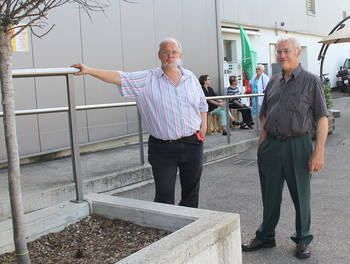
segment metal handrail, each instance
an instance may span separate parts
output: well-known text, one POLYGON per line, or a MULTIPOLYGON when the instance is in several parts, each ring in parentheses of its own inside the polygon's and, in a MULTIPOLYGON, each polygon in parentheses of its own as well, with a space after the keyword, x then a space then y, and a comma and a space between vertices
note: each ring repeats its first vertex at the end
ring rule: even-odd
POLYGON ((27 69, 13 69, 12 72, 12 77, 14 78, 35 77, 57 76, 61 76, 76 73, 80 71, 79 69, 70 67, 71 68, 47 68, 27 69))
MULTIPOLYGON (((86 105, 76 106, 76 110, 80 111, 83 110, 89 110, 104 109, 108 108, 123 107, 136 106, 138 105, 134 102, 126 102, 122 103, 116 103, 102 104, 86 105)), ((37 109, 19 110, 15 111, 15 115, 17 116, 21 116, 37 114, 54 113, 62 112, 66 112, 70 109, 67 107, 58 107, 54 108, 47 108, 37 109)), ((244 95, 218 96, 210 97, 206 97, 207 100, 228 99, 245 98, 264 96, 264 94, 246 94, 244 95)), ((0 112, 0 117, 3 117, 3 112, 0 112)))
MULTIPOLYGON (((17 116, 21 116, 37 114, 55 113, 64 112, 68 112, 70 108, 66 107, 57 107, 53 108, 47 108, 37 109, 19 110, 15 111, 15 115, 17 116)), ((76 106, 76 110, 78 111, 85 110, 90 110, 101 109, 112 108, 121 107, 136 106, 136 102, 128 102, 124 103, 118 103, 102 104, 88 105, 76 106)), ((3 117, 3 112, 0 112, 0 117, 3 117)))
MULTIPOLYGON (((206 97, 207 100, 212 100, 223 99, 225 100, 226 110, 226 114, 227 124, 230 124, 229 115, 229 99, 244 98, 256 97, 256 101, 260 96, 264 96, 264 93, 260 93, 262 94, 252 94, 234 95, 216 96, 210 97, 206 97)), ((260 132, 259 125, 259 119, 258 114, 255 116, 256 132, 256 136, 258 137, 260 132)), ((230 133, 227 133, 227 143, 230 144, 230 133)), ((256 102, 255 107, 256 113, 258 113, 258 102, 257 104, 256 102)))
MULTIPOLYGON (((74 85, 72 74, 80 71, 75 68, 53 68, 49 69, 34 69, 12 70, 12 78, 40 77, 55 76, 64 76, 66 80, 68 107, 54 108, 46 109, 37 111, 39 109, 31 110, 23 110, 19 113, 26 114, 34 114, 34 112, 43 112, 47 113, 52 112, 59 112, 66 111, 68 114, 69 126, 70 140, 72 163, 73 178, 75 183, 76 197, 74 201, 79 203, 83 202, 83 185, 81 165, 80 158, 80 153, 78 140, 77 117, 76 113, 77 109, 76 105, 74 85)), ((17 115, 18 111, 14 113, 17 115)))

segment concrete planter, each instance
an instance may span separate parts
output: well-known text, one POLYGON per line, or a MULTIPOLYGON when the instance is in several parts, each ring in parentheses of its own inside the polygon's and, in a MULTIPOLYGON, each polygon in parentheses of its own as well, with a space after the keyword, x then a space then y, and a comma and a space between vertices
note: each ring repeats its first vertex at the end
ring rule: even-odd
MULTIPOLYGON (((84 218, 92 213, 109 218, 117 218, 141 225, 165 229, 174 232, 169 235, 117 263, 122 264, 130 263, 134 264, 155 263, 177 264, 184 263, 189 264, 208 263, 238 264, 242 263, 240 223, 239 215, 235 214, 169 205, 98 194, 90 194, 86 196, 88 203, 77 204, 68 202, 63 204, 51 207, 25 215, 27 235, 29 242, 49 232, 58 232, 67 226, 84 218)), ((2 238, 0 242, 0 254, 13 249, 12 222, 8 220, 0 223, 0 234, 2 238)))

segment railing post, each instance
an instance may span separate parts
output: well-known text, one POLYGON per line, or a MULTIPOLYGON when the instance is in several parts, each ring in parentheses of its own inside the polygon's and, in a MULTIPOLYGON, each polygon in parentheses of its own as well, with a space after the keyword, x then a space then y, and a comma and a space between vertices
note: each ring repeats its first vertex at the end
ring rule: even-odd
POLYGON ((230 125, 229 110, 229 99, 227 98, 225 98, 226 118, 227 128, 226 126, 227 138, 227 144, 230 144, 230 125))
POLYGON ((258 110, 259 110, 258 106, 258 102, 259 96, 255 96, 255 108, 256 116, 255 120, 256 128, 256 135, 258 136, 260 135, 259 126, 259 114, 258 110))
POLYGON ((139 144, 140 156, 140 163, 143 165, 145 163, 144 159, 144 155, 143 140, 142 125, 141 118, 138 107, 137 109, 137 113, 138 127, 139 144))
POLYGON ((75 92, 73 79, 73 75, 66 74, 66 78, 67 82, 68 109, 68 115, 70 135, 71 154, 72 160, 73 178, 75 182, 76 194, 76 200, 72 201, 79 203, 83 202, 83 186, 81 166, 79 145, 78 136, 77 122, 76 107, 75 92))

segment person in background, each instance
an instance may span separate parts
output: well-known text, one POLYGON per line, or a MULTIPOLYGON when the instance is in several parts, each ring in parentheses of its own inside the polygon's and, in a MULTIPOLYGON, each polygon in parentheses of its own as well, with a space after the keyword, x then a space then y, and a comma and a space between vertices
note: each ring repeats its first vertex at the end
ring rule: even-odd
MULTIPOLYGON (((223 100, 217 99, 219 100, 208 100, 209 109, 208 112, 221 116, 221 123, 223 130, 222 135, 227 135, 228 131, 227 132, 227 127, 226 106, 225 102, 223 100)), ((202 86, 203 91, 206 97, 217 96, 217 95, 214 91, 210 86, 210 79, 209 75, 202 75, 199 77, 199 81, 202 86)), ((235 125, 240 125, 243 123, 239 122, 236 122, 232 115, 229 112, 229 117, 231 122, 235 125)))
MULTIPOLYGON (((243 120, 243 124, 241 125, 241 129, 252 129, 254 124, 252 117, 251 111, 250 107, 249 107, 242 103, 240 98, 229 99, 229 108, 232 109, 236 109, 241 112, 243 120)), ((227 89, 226 91, 227 95, 238 95, 241 93, 240 92, 237 86, 238 84, 238 80, 237 76, 230 76, 229 79, 230 85, 227 89)))
MULTIPOLYGON (((265 68, 263 64, 258 64, 256 69, 256 73, 250 81, 250 83, 252 87, 252 93, 254 94, 258 94, 264 93, 269 81, 269 77, 264 73, 265 68)), ((252 103, 253 115, 259 114, 263 98, 261 95, 259 98, 258 96, 258 113, 256 113, 256 97, 252 97, 252 103)))
POLYGON ((310 184, 312 174, 323 168, 324 164, 324 148, 328 132, 328 113, 323 86, 319 77, 303 69, 299 61, 301 47, 298 40, 288 34, 277 41, 277 59, 283 71, 275 75, 271 78, 266 90, 260 113, 261 126, 258 151, 258 165, 263 205, 263 220, 256 232, 256 236, 248 243, 242 245, 242 251, 254 251, 263 248, 271 248, 276 246, 275 235, 275 229, 279 221, 284 183, 286 181, 296 211, 295 218, 295 225, 296 231, 290 238, 297 244, 294 253, 296 257, 301 259, 310 257, 311 253, 309 244, 314 239, 310 230, 311 220, 311 189, 310 184), (315 147, 313 148, 310 132, 316 124, 317 130, 315 147))
POLYGON ((161 63, 160 68, 136 72, 126 72, 111 70, 105 70, 88 67, 80 63, 71 66, 81 69, 76 75, 88 74, 108 83, 116 84, 121 95, 136 101, 139 110, 147 130, 150 134, 148 144, 148 159, 152 167, 155 185, 155 202, 174 204, 174 198, 176 175, 179 168, 180 183, 182 190, 179 205, 191 207, 198 207, 200 181, 203 164, 203 143, 207 128, 207 113, 208 107, 205 96, 195 75, 178 64, 182 56, 181 45, 175 38, 168 38, 161 42, 159 46, 158 57, 161 63))

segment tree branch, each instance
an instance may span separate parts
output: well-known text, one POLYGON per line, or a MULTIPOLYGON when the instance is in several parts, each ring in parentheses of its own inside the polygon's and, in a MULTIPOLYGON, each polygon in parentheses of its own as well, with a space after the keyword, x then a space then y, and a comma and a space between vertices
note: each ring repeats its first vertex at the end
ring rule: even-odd
MULTIPOLYGON (((49 10, 59 7, 69 2, 78 4, 80 8, 84 9, 90 18, 91 20, 90 11, 100 11, 104 12, 107 5, 103 5, 98 2, 98 0, 26 0, 28 1, 20 0, 2 0, 0 5, 2 17, 1 16, 0 27, 1 28, 10 30, 11 26, 16 26, 23 20, 30 17, 30 22, 26 23, 19 27, 28 27, 32 28, 35 26, 42 28, 44 27, 41 25, 35 25, 36 22, 42 19, 47 19, 47 14, 49 10)), ((40 35, 42 37, 52 30, 52 26, 47 32, 42 35, 40 35)), ((22 29, 13 36, 13 37, 19 34, 23 29, 22 29)), ((35 33, 34 33, 35 36, 40 36, 35 33)), ((129 0, 122 0, 125 1, 129 0)))
POLYGON ((39 26, 37 27, 43 28, 39 25, 31 25, 29 26, 31 29, 32 34, 37 37, 41 39, 43 37, 49 33, 55 26, 55 24, 51 26, 51 28, 44 33, 40 35, 36 34, 33 29, 33 27, 39 26))

